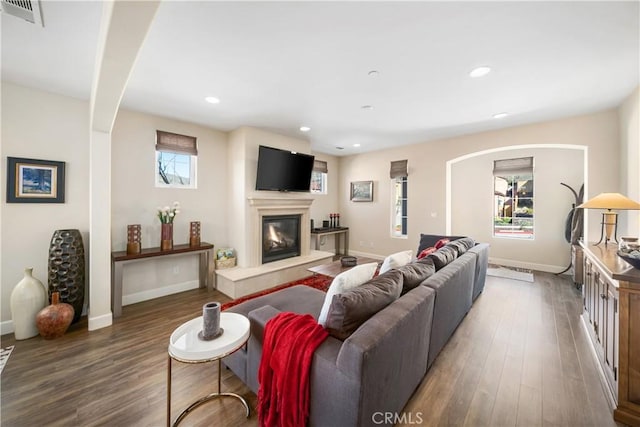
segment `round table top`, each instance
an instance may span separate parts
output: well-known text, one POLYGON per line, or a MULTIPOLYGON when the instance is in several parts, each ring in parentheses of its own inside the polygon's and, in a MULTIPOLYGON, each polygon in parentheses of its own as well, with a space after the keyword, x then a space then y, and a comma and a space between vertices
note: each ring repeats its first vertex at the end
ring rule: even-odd
POLYGON ((224 331, 219 337, 209 341, 205 341, 198 338, 198 333, 203 329, 203 316, 199 317, 186 322, 181 325, 171 334, 168 351, 172 358, 188 362, 200 362, 218 359, 230 354, 237 350, 248 340, 250 333, 250 324, 248 318, 243 315, 235 313, 222 312, 220 316, 220 326, 224 331))

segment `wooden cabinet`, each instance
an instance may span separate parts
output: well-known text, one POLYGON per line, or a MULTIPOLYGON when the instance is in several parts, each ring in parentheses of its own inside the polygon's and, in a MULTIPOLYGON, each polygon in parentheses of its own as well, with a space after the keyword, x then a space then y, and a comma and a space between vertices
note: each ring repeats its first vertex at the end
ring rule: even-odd
POLYGON ((588 327, 598 359, 606 377, 608 388, 616 401, 618 397, 618 372, 619 314, 618 309, 619 294, 616 284, 607 274, 593 262, 591 257, 585 256, 583 260, 583 295, 584 309, 583 318, 588 327))
POLYGON ((605 379, 607 387, 615 404, 614 417, 617 421, 633 426, 640 426, 640 270, 633 268, 616 255, 616 248, 613 244, 607 247, 589 245, 582 243, 579 248, 582 252, 583 313, 582 318, 587 329, 605 379))

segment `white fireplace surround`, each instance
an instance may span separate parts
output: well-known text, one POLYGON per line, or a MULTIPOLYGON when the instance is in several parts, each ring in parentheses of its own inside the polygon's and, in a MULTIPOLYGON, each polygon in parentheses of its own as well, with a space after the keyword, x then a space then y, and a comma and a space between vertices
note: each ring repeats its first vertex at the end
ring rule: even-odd
POLYGON ((277 285, 299 279, 310 275, 308 268, 331 262, 333 254, 329 252, 311 250, 310 208, 313 198, 280 198, 248 197, 248 211, 249 225, 246 230, 246 240, 248 248, 247 265, 226 269, 216 270, 216 286, 219 291, 234 299, 271 288, 277 285), (301 255, 272 262, 262 265, 262 230, 263 216, 300 215, 300 245, 301 255))
POLYGON ((248 199, 250 208, 249 215, 251 221, 251 225, 249 230, 250 251, 248 255, 248 266, 255 267, 262 265, 262 235, 263 217, 268 216, 291 215, 300 215, 300 248, 301 252, 300 256, 307 256, 310 252, 310 209, 313 199, 309 198, 272 198, 250 197, 248 199))

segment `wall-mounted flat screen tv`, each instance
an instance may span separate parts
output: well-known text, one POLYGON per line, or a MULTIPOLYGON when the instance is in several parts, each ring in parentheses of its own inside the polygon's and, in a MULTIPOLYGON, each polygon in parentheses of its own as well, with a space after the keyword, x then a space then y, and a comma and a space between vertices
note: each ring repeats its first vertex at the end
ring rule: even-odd
POLYGON ((280 191, 303 192, 309 192, 311 175, 313 168, 314 160, 314 156, 260 145, 259 150, 256 184, 256 190, 280 191))

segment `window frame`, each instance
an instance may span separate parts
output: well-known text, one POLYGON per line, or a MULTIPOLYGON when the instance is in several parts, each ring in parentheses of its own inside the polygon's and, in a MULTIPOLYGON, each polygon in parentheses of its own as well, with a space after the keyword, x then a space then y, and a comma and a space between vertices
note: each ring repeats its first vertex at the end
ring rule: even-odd
MULTIPOLYGON (((197 138, 193 136, 184 135, 161 130, 156 130, 156 134, 154 164, 154 187, 159 188, 190 189, 197 189, 197 158, 198 154, 197 145, 197 138), (188 164, 189 184, 186 185, 177 183, 165 183, 160 174, 160 159, 165 153, 177 156, 188 156, 189 160, 188 164)), ((174 161, 174 173, 177 168, 175 166, 175 158, 174 161)))
POLYGON ((535 240, 536 232, 535 220, 536 216, 535 211, 535 177, 533 172, 522 173, 512 172, 514 173, 493 174, 493 186, 492 237, 500 239, 510 239, 522 241, 531 241, 535 240), (498 194, 497 181, 499 179, 506 181, 506 188, 516 188, 516 196, 509 196, 506 190, 504 195, 498 194), (519 192, 519 182, 523 182, 523 186, 530 182, 532 187, 529 195, 517 196, 519 192), (496 223, 500 220, 503 221, 508 218, 511 229, 511 232, 503 232, 497 231, 497 227, 502 227, 496 223), (514 226, 521 222, 530 222, 530 225, 524 226, 530 228, 530 233, 524 232, 515 232, 514 226), (511 200, 511 215, 508 216, 502 215, 498 211, 501 205, 504 215, 504 203, 511 200), (519 216, 516 211, 521 207, 524 209, 531 209, 531 213, 526 215, 519 216), (530 206, 525 206, 518 202, 530 200, 530 206))
POLYGON ((311 178, 311 182, 312 184, 314 181, 314 174, 320 174, 321 178, 321 189, 319 190, 315 190, 311 187, 310 183, 310 190, 309 190, 311 194, 326 195, 328 194, 328 174, 329 173, 320 171, 314 170, 312 172, 311 178))
POLYGON ((403 239, 408 239, 408 176, 400 176, 391 179, 391 222, 390 233, 392 238, 403 239), (400 198, 398 198, 398 186, 401 182, 401 189, 402 187, 400 198), (400 223, 397 222, 398 214, 400 214, 400 223), (404 202, 404 210, 402 206, 402 202, 398 203, 399 200, 404 202), (400 226, 400 232, 396 231, 398 226, 400 226), (401 212, 398 212, 398 208, 400 208, 401 212))
POLYGON ((197 189, 197 155, 195 155, 184 153, 180 153, 168 150, 156 149, 155 152, 155 165, 154 169, 155 183, 155 188, 191 189, 197 189), (160 157, 161 153, 169 153, 184 156, 189 156, 189 177, 190 183, 187 185, 172 183, 168 184, 164 183, 160 177, 159 169, 160 157))

